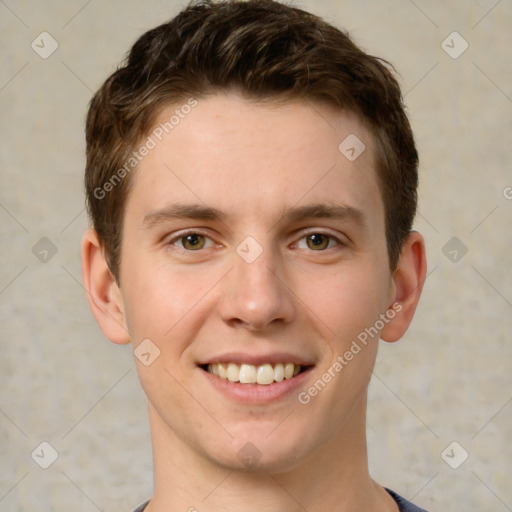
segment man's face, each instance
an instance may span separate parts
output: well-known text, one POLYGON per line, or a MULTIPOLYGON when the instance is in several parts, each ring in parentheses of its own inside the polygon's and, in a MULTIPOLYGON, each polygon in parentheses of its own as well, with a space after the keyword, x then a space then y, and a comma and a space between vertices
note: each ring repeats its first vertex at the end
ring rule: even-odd
MULTIPOLYGON (((250 102, 234 95, 218 95, 199 100, 197 106, 139 163, 126 205, 121 256, 120 289, 127 326, 134 346, 147 339, 159 349, 160 355, 148 366, 137 362, 140 379, 148 398, 151 422, 160 435, 196 455, 234 469, 250 462, 274 470, 295 467, 323 449, 331 449, 363 429, 367 388, 376 355, 378 335, 354 350, 353 341, 391 307, 393 283, 388 264, 384 222, 384 208, 376 178, 374 149, 369 134, 356 117, 323 105, 298 102, 275 104, 250 102), (339 145, 352 133, 367 147, 353 162, 351 148, 339 145), (327 372, 332 376, 316 387, 318 393, 308 391, 327 372), (342 357, 352 346, 353 358, 342 357)), ((163 112, 156 125, 170 118, 175 107, 163 112)))

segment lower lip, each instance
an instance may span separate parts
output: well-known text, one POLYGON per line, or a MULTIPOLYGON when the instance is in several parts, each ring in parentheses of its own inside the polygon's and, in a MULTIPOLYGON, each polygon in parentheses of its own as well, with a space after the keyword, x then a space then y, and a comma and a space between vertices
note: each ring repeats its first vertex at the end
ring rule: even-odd
POLYGON ((253 384, 243 384, 226 380, 216 376, 200 368, 200 371, 212 386, 220 392, 232 399, 241 403, 254 404, 263 404, 273 402, 288 396, 298 389, 304 382, 313 367, 309 367, 291 379, 287 379, 267 385, 253 384))

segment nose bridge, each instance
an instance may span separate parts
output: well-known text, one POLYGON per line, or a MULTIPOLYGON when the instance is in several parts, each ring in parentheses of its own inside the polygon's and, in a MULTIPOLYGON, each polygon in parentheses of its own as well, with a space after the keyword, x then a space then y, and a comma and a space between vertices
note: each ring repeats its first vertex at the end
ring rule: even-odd
POLYGON ((253 260, 247 260, 242 257, 239 258, 235 265, 234 273, 239 279, 238 284, 243 287, 245 284, 245 289, 248 294, 255 295, 259 293, 272 295, 279 294, 280 290, 279 280, 277 276, 277 256, 272 254, 270 250, 264 250, 258 257, 253 260))
POLYGON ((234 325, 247 327, 253 329, 261 329, 273 322, 280 321, 286 323, 292 320, 294 312, 294 305, 288 289, 283 284, 278 274, 281 264, 279 254, 270 247, 265 247, 249 237, 237 247, 233 260, 234 268, 230 273, 229 282, 224 290, 221 311, 224 321, 234 325))

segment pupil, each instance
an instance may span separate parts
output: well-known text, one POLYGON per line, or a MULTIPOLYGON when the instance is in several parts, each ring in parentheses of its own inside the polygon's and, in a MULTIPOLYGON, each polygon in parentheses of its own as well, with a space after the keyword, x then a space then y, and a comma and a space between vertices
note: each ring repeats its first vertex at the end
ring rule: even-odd
POLYGON ((203 240, 202 235, 196 234, 190 234, 192 235, 187 235, 185 239, 185 247, 187 247, 191 249, 195 249, 202 246, 203 240))
POLYGON ((319 249, 321 250, 325 249, 328 245, 328 237, 322 234, 313 234, 308 237, 308 246, 311 248, 319 249))

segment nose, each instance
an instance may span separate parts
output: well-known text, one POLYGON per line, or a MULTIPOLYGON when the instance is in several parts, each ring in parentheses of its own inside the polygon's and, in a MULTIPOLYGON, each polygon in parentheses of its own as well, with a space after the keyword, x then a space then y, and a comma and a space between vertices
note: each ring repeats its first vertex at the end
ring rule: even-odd
POLYGON ((296 308, 293 293, 282 272, 278 271, 279 265, 276 256, 271 254, 270 250, 262 253, 255 261, 247 262, 237 254, 234 255, 234 267, 224 282, 219 308, 220 315, 224 322, 235 328, 245 328, 252 331, 262 331, 274 326, 292 323, 296 312, 296 308))

